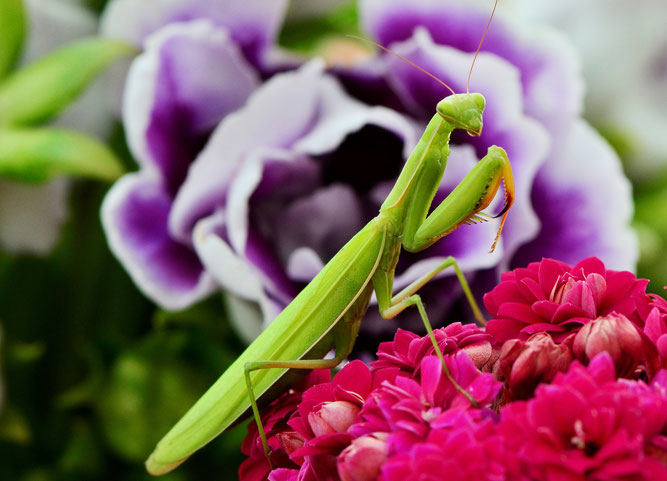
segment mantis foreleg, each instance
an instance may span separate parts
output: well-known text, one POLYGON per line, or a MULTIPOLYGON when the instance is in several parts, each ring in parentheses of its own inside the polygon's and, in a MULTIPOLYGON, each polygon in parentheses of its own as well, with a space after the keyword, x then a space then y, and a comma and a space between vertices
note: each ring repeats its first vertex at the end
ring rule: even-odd
MULTIPOLYGON (((408 206, 407 211, 406 227, 402 241, 403 247, 410 251, 419 251, 429 246, 461 225, 473 219, 481 220, 479 212, 490 204, 503 179, 505 183, 506 197, 506 205, 501 214, 506 213, 514 195, 513 179, 510 165, 504 150, 493 146, 484 158, 480 160, 451 194, 447 196, 427 218, 423 202, 408 206)), ((437 343, 421 299, 415 292, 446 267, 453 266, 466 295, 478 320, 484 322, 465 279, 453 258, 447 258, 443 263, 392 297, 395 266, 378 270, 372 278, 377 297, 380 312, 383 318, 392 318, 411 305, 416 306, 443 367, 443 371, 453 384, 472 404, 476 405, 476 400, 453 379, 437 343)), ((433 148, 429 145, 426 155, 433 148)), ((503 215, 500 228, 506 217, 503 215)), ((496 246, 497 236, 492 248, 496 246)))
MULTIPOLYGON (((461 225, 471 220, 480 220, 489 216, 479 212, 489 205, 503 180, 505 184, 505 207, 498 216, 502 215, 499 232, 502 228, 509 208, 514 198, 514 183, 510 163, 504 150, 494 145, 457 186, 437 207, 433 212, 420 223, 407 221, 402 243, 405 249, 412 252, 423 250, 453 231, 461 225)), ((419 216, 423 215, 423 205, 416 203, 408 208, 408 218, 413 214, 419 216)), ((497 235, 491 249, 495 248, 498 237, 497 235)))

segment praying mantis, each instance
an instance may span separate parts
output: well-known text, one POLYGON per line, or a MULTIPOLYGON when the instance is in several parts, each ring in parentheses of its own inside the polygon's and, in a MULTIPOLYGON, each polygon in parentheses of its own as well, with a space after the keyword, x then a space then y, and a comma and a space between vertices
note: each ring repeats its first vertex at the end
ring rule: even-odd
POLYGON ((480 136, 486 99, 479 93, 456 94, 447 86, 453 94, 437 103, 436 111, 375 218, 359 231, 326 265, 269 326, 240 356, 158 444, 146 462, 147 470, 152 474, 163 474, 175 468, 192 454, 226 429, 254 414, 267 458, 270 453, 257 406, 276 398, 298 379, 297 370, 335 367, 351 353, 364 313, 368 310, 372 292, 376 294, 379 312, 386 319, 394 317, 411 305, 417 308, 442 363, 444 372, 456 387, 474 404, 474 399, 452 379, 434 336, 418 290, 441 271, 450 267, 454 269, 477 319, 484 321, 456 260, 450 257, 396 294, 392 294, 395 271, 401 251, 417 252, 427 248, 465 223, 482 221, 494 217, 502 217, 491 250, 495 248, 514 197, 514 184, 511 167, 505 151, 493 145, 456 188, 428 215, 429 209, 445 171, 451 133, 456 129, 462 129, 472 136, 480 136), (494 198, 503 181, 506 201, 501 212, 494 216, 482 212, 494 198), (333 348, 335 357, 322 359, 333 348))

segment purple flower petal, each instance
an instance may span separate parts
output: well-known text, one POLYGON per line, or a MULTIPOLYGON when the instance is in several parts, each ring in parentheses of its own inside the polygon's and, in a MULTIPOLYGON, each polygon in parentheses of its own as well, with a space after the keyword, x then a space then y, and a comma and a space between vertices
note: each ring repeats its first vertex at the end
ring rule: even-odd
POLYGON ((214 133, 211 139, 194 164, 175 202, 174 212, 170 222, 173 232, 179 236, 186 238, 193 223, 198 218, 211 212, 216 206, 226 204, 229 186, 238 179, 245 181, 239 170, 250 159, 270 151, 287 150, 315 155, 322 154, 334 149, 350 134, 369 124, 379 125, 409 142, 414 140, 414 132, 411 125, 397 113, 381 107, 369 107, 348 98, 332 78, 323 76, 322 64, 314 61, 297 71, 279 75, 273 78, 252 96, 247 104, 234 115, 225 119, 214 133))
POLYGON ((587 123, 580 121, 575 125, 565 143, 553 152, 552 157, 542 168, 533 187, 532 201, 543 223, 541 231, 535 239, 521 248, 513 260, 513 265, 525 265, 544 256, 552 257, 573 264, 583 258, 595 255, 604 261, 608 268, 618 270, 631 270, 636 263, 637 241, 635 234, 628 226, 632 215, 631 188, 629 182, 622 174, 620 162, 611 149, 587 123))
POLYGON ((274 319, 282 309, 283 305, 270 298, 265 291, 263 286, 264 276, 246 258, 237 254, 226 239, 226 232, 224 215, 223 211, 217 211, 214 215, 204 218, 198 222, 194 230, 193 237, 194 246, 199 257, 209 273, 219 282, 221 286, 240 298, 257 302, 262 312, 265 321, 274 319))
POLYGON ((287 275, 296 282, 308 282, 314 278, 325 265, 322 260, 312 248, 306 247, 301 247, 294 250, 290 256, 287 263, 286 268, 287 275))
POLYGON ((285 207, 285 211, 276 218, 275 230, 276 240, 285 256, 289 256, 298 247, 309 246, 318 254, 321 259, 328 259, 337 253, 338 249, 343 245, 363 227, 365 222, 359 198, 349 185, 339 184, 333 184, 315 191, 312 195, 301 197, 285 207))
POLYGON ((140 46, 149 35, 167 24, 205 18, 211 20, 216 26, 225 28, 229 31, 235 43, 239 44, 248 59, 254 63, 258 62, 265 48, 274 41, 283 18, 287 4, 287 0, 273 0, 269 2, 262 0, 247 0, 241 1, 223 0, 116 0, 104 11, 101 30, 106 35, 124 39, 140 46))
POLYGON ((145 167, 157 168, 166 180, 169 192, 174 194, 182 182, 189 167, 210 133, 221 119, 241 106, 259 83, 256 74, 243 58, 227 33, 205 20, 167 26, 146 41, 146 51, 135 60, 129 72, 125 94, 123 115, 130 147, 137 160, 145 167))
POLYGON ((264 150, 268 148, 285 149, 298 140, 309 127, 316 113, 318 86, 317 78, 322 75, 322 65, 314 61, 298 71, 277 76, 267 82, 251 96, 247 104, 233 115, 226 117, 216 130, 190 170, 189 174, 176 199, 170 223, 172 232, 182 238, 188 238, 195 222, 200 218, 211 213, 218 206, 224 206, 229 185, 248 154, 258 147, 264 150))
POLYGON ((313 127, 294 146, 295 150, 313 155, 324 154, 335 150, 348 135, 359 130, 366 125, 376 125, 393 133, 404 141, 404 155, 409 155, 411 148, 418 140, 417 133, 407 119, 393 111, 383 107, 370 107, 350 97, 332 77, 323 77, 321 81, 320 96, 318 100, 318 116, 313 127))
MULTIPOLYGON (((533 30, 528 34, 500 12, 496 13, 481 50, 492 53, 514 65, 520 70, 527 113, 543 122, 551 129, 559 130, 569 124, 582 111, 583 89, 576 52, 568 42, 547 30, 533 30)), ((413 35, 415 27, 422 26, 428 30, 436 43, 451 46, 464 52, 475 52, 489 18, 491 6, 457 0, 416 0, 409 2, 398 0, 361 0, 360 5, 361 19, 366 31, 370 32, 381 44, 390 46, 394 42, 405 40, 413 35)), ((483 76, 477 69, 473 74, 473 78, 483 76)), ((467 74, 470 64, 462 71, 467 74)))
POLYGON ((128 174, 115 184, 105 198, 102 207, 102 221, 111 250, 123 264, 139 288, 160 305, 168 309, 177 310, 186 307, 210 294, 215 289, 216 285, 211 276, 203 268, 195 253, 187 246, 173 241, 167 230, 167 218, 171 205, 171 199, 159 181, 144 173, 128 174))

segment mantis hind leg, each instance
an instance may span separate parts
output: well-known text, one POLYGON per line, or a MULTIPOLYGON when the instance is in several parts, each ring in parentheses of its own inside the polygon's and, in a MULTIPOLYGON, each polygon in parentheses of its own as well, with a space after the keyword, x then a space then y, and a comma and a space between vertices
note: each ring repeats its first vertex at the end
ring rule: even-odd
POLYGON ((458 264, 454 257, 450 256, 429 272, 416 280, 392 297, 390 303, 392 306, 397 304, 415 293, 438 274, 449 267, 453 267, 460 285, 477 321, 482 325, 486 325, 486 321, 483 316, 479 307, 470 289, 469 285, 458 264))
POLYGON ((476 399, 457 382, 453 377, 446 363, 442 352, 438 344, 420 296, 416 294, 414 294, 399 301, 388 308, 380 311, 383 317, 387 318, 391 318, 397 315, 409 306, 416 306, 433 345, 436 353, 441 363, 443 371, 452 384, 473 406, 478 407, 476 399))
POLYGON ((305 369, 309 370, 316 369, 332 369, 338 365, 345 357, 337 354, 335 358, 329 359, 299 360, 285 361, 274 360, 272 361, 255 361, 249 362, 244 365, 244 369, 245 381, 253 413, 266 457, 271 469, 273 469, 270 458, 271 450, 269 446, 259 411, 256 398, 252 384, 250 373, 255 370, 280 368, 283 369, 305 369))
POLYGON ((449 266, 453 266, 476 316, 484 322, 482 315, 470 291, 469 287, 454 258, 449 257, 434 269, 418 279, 397 294, 392 297, 393 276, 386 271, 381 270, 377 271, 373 278, 373 283, 376 292, 380 314, 386 319, 391 319, 410 306, 416 306, 442 366, 443 371, 449 380, 458 391, 467 398, 473 406, 477 406, 477 402, 474 397, 461 386, 453 377, 445 361, 441 350, 434 335, 432 327, 420 296, 416 292, 438 273, 449 266))

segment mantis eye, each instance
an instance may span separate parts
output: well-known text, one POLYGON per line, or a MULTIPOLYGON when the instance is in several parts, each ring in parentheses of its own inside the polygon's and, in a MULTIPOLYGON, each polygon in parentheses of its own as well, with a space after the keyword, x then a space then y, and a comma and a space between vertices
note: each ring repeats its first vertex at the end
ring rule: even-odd
POLYGON ((475 94, 472 94, 475 105, 481 110, 479 111, 483 111, 485 107, 485 99, 483 95, 477 93, 473 93, 475 94))

